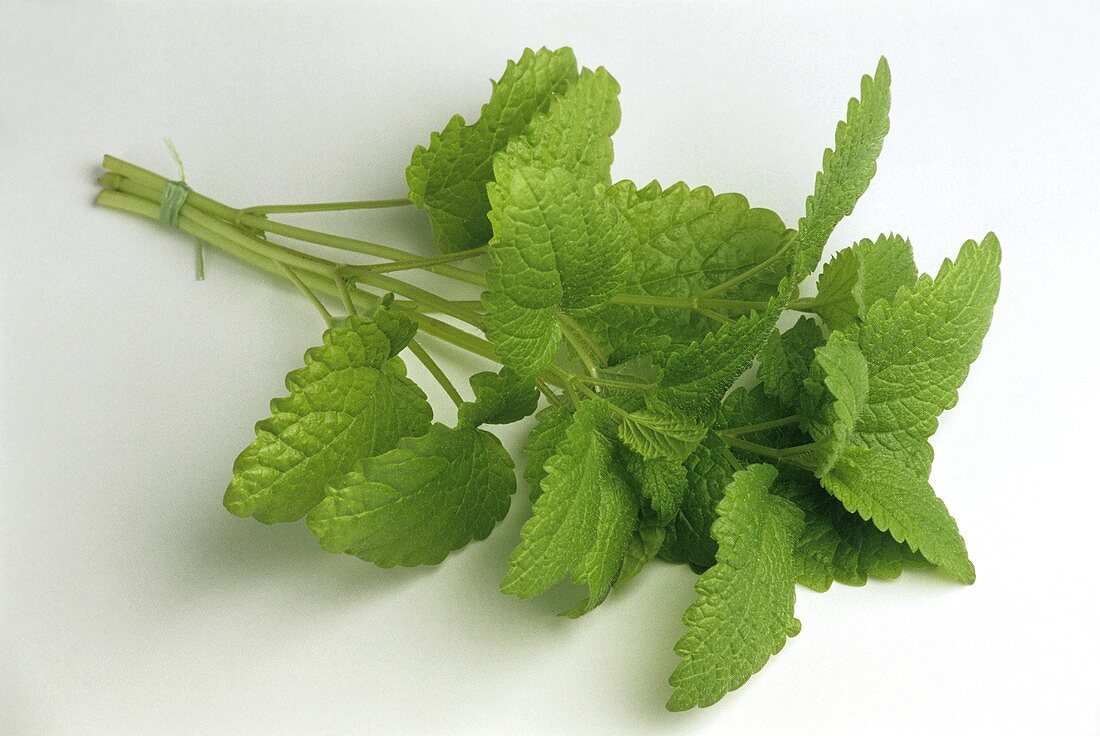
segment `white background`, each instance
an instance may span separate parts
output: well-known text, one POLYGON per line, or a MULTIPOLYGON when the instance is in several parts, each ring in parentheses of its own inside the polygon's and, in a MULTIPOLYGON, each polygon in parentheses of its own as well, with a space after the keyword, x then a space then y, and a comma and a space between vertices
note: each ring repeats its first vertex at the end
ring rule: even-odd
MULTIPOLYGON (((548 733, 1100 734, 1100 607, 1097 602, 1096 355, 1098 152, 1097 13, 1085 3, 592 3, 411 5, 406 3, 6 3, 0 10, 0 734, 548 733), (937 436, 933 483, 960 523, 978 570, 978 584, 962 588, 928 573, 797 597, 804 631, 749 684, 711 709, 676 715, 663 712, 681 613, 693 596, 689 570, 658 563, 581 622, 554 617, 573 593, 523 603, 495 591, 529 505, 523 490, 495 535, 430 569, 384 571, 321 551, 302 523, 269 527, 228 515, 220 503, 232 460, 321 327, 310 306, 289 287, 210 253, 205 283, 193 280, 191 241, 152 224, 92 206, 99 158, 106 151, 174 176, 162 137, 174 137, 192 185, 231 204, 401 196, 409 152, 458 110, 472 118, 507 59, 542 44, 573 46, 584 65, 606 65, 622 82, 623 125, 616 138, 615 176, 739 191, 793 223, 859 76, 887 54, 894 72, 892 126, 873 186, 831 241, 830 250, 889 229, 911 236, 924 271, 993 228, 1004 243, 1003 289, 985 349, 937 436)), ((325 218, 323 225, 428 253, 430 234, 420 213, 402 211, 325 218)), ((525 424, 504 435, 516 449, 525 424)))

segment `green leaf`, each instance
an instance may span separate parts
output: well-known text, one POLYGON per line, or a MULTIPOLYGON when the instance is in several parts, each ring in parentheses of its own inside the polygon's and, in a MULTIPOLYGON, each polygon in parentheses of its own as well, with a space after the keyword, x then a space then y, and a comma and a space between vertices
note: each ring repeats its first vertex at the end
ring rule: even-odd
POLYGON ((480 118, 468 127, 461 116, 453 117, 443 131, 432 134, 428 148, 417 147, 406 173, 410 198, 416 206, 428 212, 436 240, 443 251, 449 253, 481 246, 488 242, 492 234, 487 215, 490 208, 485 186, 493 177, 492 155, 505 147, 510 139, 521 134, 536 115, 549 107, 554 94, 563 92, 578 79, 577 64, 571 48, 563 48, 553 51, 544 48, 537 51, 525 50, 518 62, 509 62, 500 80, 494 84, 491 99, 482 108, 480 118))
POLYGON ((542 411, 536 416, 537 422, 529 434, 524 446, 524 454, 527 459, 527 464, 524 473, 524 479, 529 484, 531 502, 535 502, 541 493, 541 484, 546 474, 546 462, 556 454, 558 446, 565 437, 573 417, 573 411, 571 407, 564 405, 557 407, 550 407, 542 411))
MULTIPOLYGON (((864 585, 869 577, 894 578, 900 574, 903 566, 928 566, 922 557, 863 519, 849 512, 825 490, 812 472, 784 463, 780 467, 781 477, 774 490, 799 505, 805 516, 805 529, 794 550, 797 581, 815 590, 826 591, 834 580, 853 585, 864 585)), ((726 398, 716 430, 761 424, 789 416, 790 408, 764 392, 762 384, 751 389, 737 388, 726 398)), ((798 425, 786 425, 738 433, 735 437, 769 447, 781 448, 804 445, 812 441, 798 425)), ((743 463, 759 462, 759 455, 732 446, 729 451, 743 463)), ((793 460, 820 461, 821 455, 808 451, 803 455, 792 456, 793 460)), ((818 390, 831 402, 823 381, 819 380, 818 390)), ((820 363, 814 363, 814 371, 821 371, 820 363)), ((830 423, 825 431, 834 429, 830 423)))
POLYGON ((619 126, 621 115, 618 99, 619 85, 603 67, 593 71, 583 68, 577 81, 552 99, 545 113, 535 117, 525 133, 510 140, 506 148, 494 158, 495 179, 498 185, 506 188, 513 172, 526 168, 546 170, 561 166, 580 179, 595 184, 611 185, 610 167, 614 157, 611 136, 619 126))
POLYGON ((614 463, 605 477, 599 496, 599 515, 594 542, 577 566, 571 572, 572 579, 577 583, 588 587, 588 596, 562 614, 575 619, 591 610, 603 602, 618 578, 638 520, 639 505, 637 497, 629 487, 618 464, 614 463))
POLYGON ((770 300, 766 309, 746 315, 731 323, 723 323, 720 328, 699 341, 673 352, 662 370, 654 396, 659 405, 667 406, 673 413, 682 413, 704 419, 714 412, 733 383, 746 371, 762 348, 786 305, 790 290, 785 280, 779 287, 779 293, 770 300))
POLYGON ((498 373, 482 372, 472 375, 469 381, 475 395, 475 401, 463 403, 458 409, 459 425, 474 427, 484 424, 507 424, 519 421, 535 412, 539 399, 539 392, 532 377, 521 376, 507 367, 502 367, 498 373))
POLYGON ((913 288, 900 291, 892 302, 880 301, 870 309, 865 322, 854 334, 868 365, 869 387, 867 406, 856 427, 860 442, 915 468, 927 479, 933 452, 927 441, 938 427, 938 415, 958 403, 958 391, 979 353, 999 291, 1001 249, 996 237, 990 232, 980 245, 971 240, 964 244, 955 263, 945 260, 934 280, 924 275, 913 288))
MULTIPOLYGON (((630 233, 628 240, 630 265, 624 293, 680 298, 687 298, 739 276, 747 276, 743 282, 723 293, 723 298, 745 300, 765 299, 773 294, 786 271, 786 265, 780 258, 770 265, 763 264, 783 246, 787 231, 779 217, 768 209, 752 208, 741 194, 716 194, 708 187, 691 188, 681 182, 664 189, 655 181, 640 189, 631 181, 619 181, 609 191, 609 196, 628 224, 630 233)), ((613 353, 644 349, 663 340, 683 345, 703 338, 714 326, 711 320, 690 310, 617 304, 610 304, 582 322, 613 353)))
POLYGON ((562 338, 558 315, 580 313, 606 303, 620 288, 625 277, 625 229, 616 210, 609 205, 601 189, 562 168, 548 169, 524 168, 513 171, 505 186, 490 187, 494 236, 489 248, 492 262, 486 273, 488 289, 481 297, 486 310, 485 332, 503 363, 527 376, 549 365, 562 338))
MULTIPOLYGON (((928 478, 933 452, 927 441, 937 429, 939 413, 954 406, 970 365, 979 353, 984 336, 988 329, 999 288, 1000 245, 991 233, 980 244, 970 241, 963 245, 956 262, 945 261, 934 280, 923 275, 913 287, 900 290, 892 301, 879 300, 869 311, 866 320, 830 337, 830 342, 854 341, 867 364, 867 388, 865 406, 858 413, 850 443, 871 448, 902 463, 924 478, 928 478)), ((808 424, 821 424, 820 408, 810 402, 801 409, 808 424)))
POLYGON ((794 546, 802 531, 803 520, 797 505, 768 492, 778 473, 771 465, 752 465, 735 475, 717 509, 717 519, 710 531, 718 544, 717 563, 701 575, 694 585, 699 597, 686 611, 682 620, 689 630, 674 647, 681 661, 668 681, 676 689, 666 705, 673 712, 712 705, 727 693, 741 686, 784 646, 787 638, 797 634, 801 626, 793 614, 795 594, 794 546))
POLYGON ((707 568, 714 564, 716 545, 709 532, 715 518, 715 509, 737 468, 736 461, 720 438, 710 431, 692 454, 683 464, 687 475, 687 489, 679 510, 667 530, 661 553, 662 557, 674 562, 686 562, 700 568, 707 568))
POLYGON ((628 474, 633 480, 641 498, 647 501, 662 525, 670 523, 678 512, 688 491, 688 483, 687 470, 681 462, 661 458, 646 459, 636 453, 631 452, 626 456, 624 464, 628 474))
POLYGON ((688 417, 645 410, 634 412, 624 412, 620 414, 619 436, 625 445, 647 460, 663 459, 682 461, 688 457, 706 433, 707 427, 688 417))
POLYGON ((937 427, 939 414, 957 403, 957 392, 978 352, 989 325, 999 286, 1000 247, 992 233, 979 245, 971 240, 963 246, 956 262, 945 261, 936 278, 923 277, 911 288, 902 288, 891 301, 880 300, 871 307, 865 319, 831 335, 825 346, 819 349, 801 409, 803 423, 823 448, 817 470, 824 486, 850 510, 909 546, 962 582, 973 582, 974 572, 955 522, 927 483, 933 452, 927 441, 937 427))
POLYGON ((760 355, 760 363, 757 374, 766 394, 777 399, 786 407, 796 407, 803 388, 803 383, 809 374, 814 357, 814 350, 825 342, 820 328, 814 320, 803 316, 791 328, 782 333, 773 330, 760 355))
POLYGON ((815 409, 804 417, 802 423, 821 446, 817 463, 819 475, 829 470, 850 442, 860 440, 855 434, 857 424, 867 408, 869 382, 867 362, 857 345, 841 333, 834 333, 825 345, 819 348, 803 396, 803 408, 815 405, 815 409))
POLYGON ((575 413, 555 454, 546 463, 546 474, 541 483, 542 492, 534 503, 532 516, 521 529, 521 541, 510 557, 508 572, 501 584, 502 592, 524 598, 543 593, 585 561, 585 557, 597 542, 604 489, 614 486, 613 443, 607 432, 612 428, 607 409, 600 402, 585 401, 575 413))
POLYGON ((889 127, 890 93, 890 72, 885 58, 881 58, 873 78, 865 75, 862 79, 860 98, 849 100, 846 120, 838 123, 835 136, 835 150, 826 149, 823 157, 822 170, 816 176, 814 192, 807 200, 805 216, 798 222, 798 234, 793 246, 795 261, 792 282, 797 285, 815 270, 826 242, 840 220, 852 213, 858 200, 866 190, 876 171, 876 163, 889 127))
POLYGON ((662 547, 665 536, 665 528, 655 520, 648 520, 643 518, 630 539, 619 576, 614 585, 620 586, 637 575, 650 561, 656 557, 662 547))
POLYGON ((879 300, 891 300, 900 288, 914 286, 918 276, 911 245, 908 240, 896 235, 880 235, 876 242, 865 239, 840 251, 825 265, 817 283, 817 295, 813 299, 814 310, 832 329, 841 329, 853 321, 865 318, 870 307, 879 300))
POLYGON ((869 578, 894 579, 907 567, 928 567, 929 563, 918 553, 855 514, 848 512, 840 502, 821 487, 817 479, 808 473, 796 478, 789 478, 776 484, 775 491, 797 504, 804 514, 805 528, 794 550, 795 565, 798 582, 816 591, 823 592, 829 589, 834 580, 847 585, 862 586, 869 578))
POLYGON ((256 438, 235 460, 233 477, 225 493, 224 504, 231 513, 270 524, 298 520, 325 497, 325 487, 353 468, 360 460, 393 449, 401 438, 423 434, 431 423, 432 412, 423 392, 404 376, 404 366, 395 355, 405 345, 415 330, 407 320, 380 310, 372 321, 350 316, 343 325, 325 331, 322 346, 312 348, 305 353, 305 366, 290 373, 285 381, 291 395, 271 401, 272 416, 256 424, 256 438))
POLYGON ((941 566, 956 580, 969 584, 974 582, 975 572, 956 524, 943 503, 936 495, 926 479, 892 458, 864 447, 847 447, 824 476, 821 482, 848 510, 875 524, 880 530, 889 532, 897 541, 906 543, 933 564, 941 566))
POLYGON ((512 460, 495 435, 472 427, 449 428, 435 423, 423 436, 402 439, 395 449, 364 461, 360 469, 345 476, 309 514, 308 525, 326 551, 336 553, 345 552, 383 567, 439 564, 448 554, 472 541, 485 539, 495 525, 506 515, 516 486, 512 460))

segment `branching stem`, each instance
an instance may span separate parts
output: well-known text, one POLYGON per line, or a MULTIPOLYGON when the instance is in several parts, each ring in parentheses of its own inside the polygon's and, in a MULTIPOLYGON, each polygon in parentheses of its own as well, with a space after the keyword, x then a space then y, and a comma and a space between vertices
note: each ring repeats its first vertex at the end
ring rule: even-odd
POLYGON ((334 323, 334 318, 325 306, 316 295, 302 280, 294 270, 280 262, 274 261, 284 274, 314 306, 320 313, 327 326, 331 328, 334 323))
POLYGON ((353 201, 318 203, 285 204, 250 206, 241 211, 254 215, 282 213, 307 213, 390 208, 411 205, 411 201, 406 198, 366 200, 353 201))
POLYGON ((414 339, 408 343, 407 348, 424 366, 442 388, 457 408, 462 405, 463 401, 461 395, 443 370, 425 349, 414 339))
POLYGON ((786 426, 794 425, 798 423, 798 416, 792 415, 783 418, 720 430, 716 433, 723 437, 736 437, 740 435, 786 426))
POLYGON ((599 374, 599 369, 597 365, 589 354, 584 342, 575 334, 566 322, 560 321, 561 332, 589 374, 594 378, 598 378, 599 374))

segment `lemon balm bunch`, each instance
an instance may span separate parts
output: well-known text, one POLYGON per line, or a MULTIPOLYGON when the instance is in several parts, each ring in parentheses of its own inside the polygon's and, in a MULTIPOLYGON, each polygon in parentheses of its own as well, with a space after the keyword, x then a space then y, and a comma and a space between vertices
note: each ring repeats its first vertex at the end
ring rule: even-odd
POLYGON ((973 583, 975 574, 957 525, 929 484, 937 417, 952 406, 989 326, 999 287, 1000 247, 994 234, 966 244, 933 275, 918 275, 909 241, 896 234, 877 235, 841 249, 824 265, 811 297, 798 289, 815 271, 831 233, 868 187, 889 126, 890 72, 884 59, 851 99, 795 228, 736 193, 612 180, 613 134, 620 123, 619 86, 606 69, 579 69, 572 49, 527 51, 506 67, 475 123, 456 116, 411 155, 407 199, 233 208, 127 162, 107 156, 98 204, 165 222, 260 269, 290 280, 317 308, 328 325, 318 346, 310 349, 236 461, 223 503, 230 512, 268 524, 304 521, 325 551, 352 555, 382 567, 438 564, 451 552, 487 537, 507 513, 517 486, 514 461, 489 428, 535 417, 524 447, 531 510, 500 586, 504 593, 528 599, 568 579, 583 589, 567 617, 586 615, 656 558, 692 567, 698 597, 685 612, 668 709, 710 706, 756 673, 801 627, 794 615, 796 583, 815 590, 897 576, 907 567, 936 567, 958 582, 973 583), (440 254, 431 256, 291 225, 280 214, 413 205, 426 213, 440 254), (429 399, 405 371, 406 353, 422 363, 458 408, 454 427, 434 422, 429 399), (456 382, 431 355, 441 345, 457 347, 500 366, 456 382), (353 262, 317 257, 287 244, 295 239, 358 255, 353 262), (412 270, 434 273, 440 288, 424 288, 402 277, 412 270), (782 314, 801 313, 785 332, 776 328, 782 314), (481 298, 455 298, 474 287, 481 298))

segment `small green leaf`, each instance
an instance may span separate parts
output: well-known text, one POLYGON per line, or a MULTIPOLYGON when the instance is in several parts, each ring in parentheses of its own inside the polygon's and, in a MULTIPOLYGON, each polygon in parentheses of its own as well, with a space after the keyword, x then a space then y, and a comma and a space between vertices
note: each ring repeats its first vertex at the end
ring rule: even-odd
POLYGON ((709 532, 715 518, 715 510, 737 468, 737 462, 721 439, 710 431, 683 464, 687 475, 687 489, 679 510, 668 528, 661 552, 662 557, 674 562, 686 562, 700 568, 707 568, 714 564, 716 545, 709 532))
POLYGON ((825 149, 821 172, 816 176, 814 194, 807 198, 805 216, 798 222, 798 235, 793 245, 795 259, 792 283, 797 285, 815 270, 829 236, 843 217, 851 214, 858 200, 866 190, 877 169, 876 163, 889 127, 890 93, 890 72, 886 61, 884 57, 879 61, 874 77, 862 77, 860 98, 849 100, 846 120, 838 123, 835 136, 835 150, 825 149))
POLYGON ((613 443, 607 432, 611 423, 605 407, 594 401, 584 401, 576 412, 555 454, 546 462, 546 474, 541 483, 542 492, 534 504, 531 517, 521 529, 521 541, 510 557, 508 572, 501 584, 502 592, 524 598, 543 593, 584 562, 585 557, 596 543, 600 524, 601 495, 612 484, 613 443))
MULTIPOLYGON (((962 246, 956 262, 945 261, 935 279, 923 275, 913 287, 901 289, 891 301, 880 300, 869 310, 866 319, 831 335, 828 344, 853 343, 866 362, 867 388, 863 409, 851 409, 858 414, 850 443, 869 447, 911 468, 917 474, 928 478, 933 452, 927 441, 937 429, 939 413, 956 405, 959 389, 979 351, 990 322, 999 287, 1000 244, 990 233, 980 245, 971 240, 962 246)), ((828 413, 829 402, 815 400, 814 381, 809 381, 800 414, 817 439, 826 439, 835 417, 828 413)), ((838 381, 851 380, 851 368, 838 366, 834 371, 838 381)))
POLYGON ((800 630, 800 624, 793 614, 795 594, 794 546, 802 531, 802 514, 794 503, 768 492, 778 473, 771 465, 752 465, 735 475, 717 509, 717 518, 710 532, 718 544, 717 563, 701 575, 694 585, 699 597, 686 611, 682 620, 689 629, 674 647, 681 660, 668 681, 675 689, 666 706, 673 711, 709 706, 748 680, 800 630))
POLYGON ((825 345, 817 349, 814 364, 803 395, 803 424, 821 446, 817 463, 819 474, 828 471, 842 452, 855 437, 856 427, 867 406, 869 383, 867 362, 856 344, 840 333, 834 333, 825 345), (805 409, 814 406, 811 411, 805 409))
POLYGON ((404 376, 404 366, 396 355, 415 331, 407 319, 382 311, 371 320, 350 316, 343 325, 325 331, 322 346, 312 348, 305 354, 305 366, 287 375, 286 383, 291 395, 271 401, 272 416, 256 424, 256 439, 236 458, 233 477, 224 496, 225 507, 236 516, 251 516, 267 524, 298 520, 325 497, 325 488, 365 458, 392 449, 401 438, 425 433, 433 417, 424 393, 404 376))
POLYGON ((502 367, 498 373, 484 372, 474 374, 469 381, 475 395, 475 401, 463 403, 458 409, 459 425, 474 427, 484 424, 509 424, 520 420, 532 414, 536 410, 539 399, 539 393, 533 378, 521 376, 507 367, 502 367))
POLYGON ((945 262, 935 280, 924 276, 911 288, 901 288, 893 299, 876 301, 864 319, 832 334, 824 347, 818 349, 800 412, 803 423, 822 447, 816 472, 825 488, 843 503, 847 510, 869 520, 963 582, 973 582, 974 572, 954 520, 928 484, 932 453, 928 440, 937 427, 939 414, 957 403, 957 392, 980 349, 998 291, 1000 250, 996 238, 990 234, 980 246, 972 241, 963 245, 956 263, 945 262))
POLYGON ((395 449, 364 461, 360 469, 345 476, 309 514, 308 525, 326 551, 336 553, 345 552, 383 567, 438 564, 451 552, 474 540, 483 540, 506 514, 516 486, 512 460, 497 438, 490 433, 470 427, 449 428, 435 423, 424 436, 403 439, 395 449))
POLYGON ((673 412, 704 418, 713 413, 731 386, 749 367, 767 340, 792 291, 785 280, 780 284, 778 294, 770 299, 766 309, 742 317, 732 323, 725 323, 701 340, 673 352, 662 370, 654 395, 657 403, 666 406, 673 412))
POLYGON ((630 452, 625 459, 624 465, 642 499, 646 500, 662 525, 670 523, 679 511, 688 492, 688 480, 687 471, 682 463, 664 458, 646 459, 636 453, 630 452))
POLYGON ((619 436, 625 445, 647 460, 666 459, 680 462, 688 457, 706 433, 707 428, 689 417, 645 410, 634 412, 625 412, 621 414, 621 422, 619 428, 619 436))
POLYGON ((814 357, 814 350, 825 342, 820 328, 813 319, 802 317, 791 328, 782 333, 773 331, 760 355, 760 363, 757 374, 766 394, 777 399, 786 407, 796 407, 803 388, 803 382, 809 374, 814 357))
POLYGON ((577 583, 586 586, 589 591, 588 596, 562 614, 575 619, 591 610, 603 602, 618 578, 637 523, 639 507, 637 496, 630 489, 623 476, 623 472, 618 463, 614 463, 605 477, 599 498, 599 517, 594 542, 580 562, 571 572, 572 579, 577 583))
POLYGON ((495 179, 498 185, 507 188, 510 174, 524 168, 548 169, 562 166, 579 179, 595 184, 610 185, 610 167, 614 157, 611 136, 619 126, 621 114, 618 98, 619 84, 603 67, 594 71, 583 68, 576 82, 560 93, 554 95, 545 113, 536 116, 522 136, 512 138, 505 149, 494 157, 495 179))
POLYGON ((868 448, 847 447, 822 479, 823 485, 850 511, 875 524, 880 530, 888 532, 899 542, 904 542, 934 564, 941 566, 958 581, 969 584, 974 582, 975 572, 956 524, 945 506, 924 478, 891 458, 868 448))
POLYGON ((441 132, 433 133, 428 147, 416 147, 406 173, 410 198, 416 206, 427 211, 437 243, 444 252, 449 253, 481 246, 488 242, 492 234, 487 215, 490 208, 485 186, 493 177, 492 155, 504 148, 511 139, 521 134, 537 114, 548 109, 554 95, 563 92, 578 79, 577 64, 572 49, 564 48, 552 51, 544 48, 537 51, 525 50, 518 62, 509 62, 500 80, 494 84, 491 99, 482 108, 480 118, 468 127, 461 116, 455 115, 441 132))
POLYGON ((813 299, 813 308, 832 329, 840 329, 857 319, 865 318, 870 307, 879 300, 891 300, 901 288, 914 286, 918 275, 909 241, 897 235, 880 235, 876 241, 865 239, 840 251, 825 265, 817 283, 817 294, 813 299))
POLYGON ((527 464, 524 473, 524 478, 530 488, 530 498, 533 504, 541 493, 541 484, 546 474, 546 462, 556 454, 558 446, 565 437, 566 433, 572 422, 573 414, 572 407, 564 405, 545 409, 536 415, 537 422, 529 434, 524 446, 524 454, 527 459, 527 464))
MULTIPOLYGON (((733 390, 723 402, 720 413, 713 427, 720 435, 731 434, 733 438, 772 448, 785 448, 807 444, 813 440, 796 424, 785 422, 778 426, 750 429, 754 426, 771 424, 779 420, 787 420, 792 416, 789 409, 781 401, 766 394, 761 383, 749 389, 739 387, 733 390)), ((761 461, 761 456, 737 446, 730 445, 729 451, 740 463, 746 465, 761 461)))
POLYGON ((786 480, 776 484, 774 491, 797 504, 804 514, 806 526, 793 552, 798 582, 821 593, 830 588, 834 580, 846 585, 861 586, 870 578, 891 579, 898 577, 905 568, 928 567, 930 563, 906 544, 897 541, 889 534, 880 530, 873 524, 850 512, 808 472, 791 478, 792 472, 788 472, 786 480))
POLYGON ((650 561, 656 557, 662 547, 665 536, 665 528, 656 521, 643 519, 630 539, 619 576, 614 585, 620 586, 637 575, 650 561))
MULTIPOLYGON (((623 293, 685 299, 739 276, 745 280, 722 294, 725 299, 754 300, 770 298, 786 272, 786 264, 781 258, 768 262, 784 244, 788 229, 773 211, 751 207, 741 194, 725 193, 716 195, 709 187, 690 188, 681 182, 664 189, 655 181, 639 189, 630 181, 618 181, 607 194, 628 224, 629 269, 623 293)), ((662 350, 664 343, 686 345, 701 339, 715 327, 712 320, 691 310, 618 304, 611 304, 580 320, 612 354, 630 355, 637 351, 662 350)))

